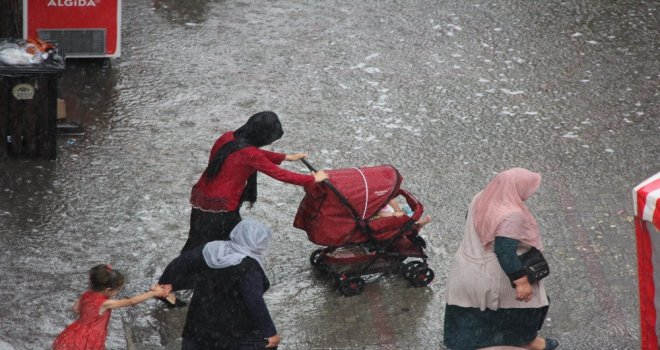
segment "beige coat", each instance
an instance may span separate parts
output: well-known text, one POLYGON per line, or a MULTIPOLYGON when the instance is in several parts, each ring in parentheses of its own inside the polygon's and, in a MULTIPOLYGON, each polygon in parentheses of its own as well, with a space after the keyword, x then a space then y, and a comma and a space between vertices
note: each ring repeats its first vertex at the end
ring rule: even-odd
MULTIPOLYGON (((473 221, 473 203, 469 208, 462 241, 452 261, 446 288, 446 300, 448 304, 457 306, 478 308, 482 311, 486 309, 497 310, 501 308, 539 308, 549 304, 542 280, 532 285, 533 291, 532 299, 528 302, 516 300, 515 290, 511 285, 510 281, 498 262, 496 254, 491 250, 485 250, 475 231, 473 221)), ((520 255, 531 247, 521 243, 516 254, 520 255)))

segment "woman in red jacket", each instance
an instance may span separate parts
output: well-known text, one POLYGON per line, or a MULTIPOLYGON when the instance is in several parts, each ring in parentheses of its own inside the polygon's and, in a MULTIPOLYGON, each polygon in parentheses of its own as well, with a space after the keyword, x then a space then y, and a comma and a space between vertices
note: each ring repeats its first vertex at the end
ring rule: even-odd
MULTIPOLYGON (((227 132, 218 138, 212 148, 207 168, 192 189, 190 202, 192 206, 189 235, 182 252, 215 240, 228 240, 231 230, 241 221, 240 208, 243 202, 248 201, 250 207, 257 201, 257 172, 261 172, 271 177, 283 182, 304 186, 327 179, 328 175, 322 170, 309 175, 289 171, 279 167, 282 161, 296 161, 307 156, 303 153, 287 154, 273 152, 261 149, 282 137, 283 131, 277 115, 273 112, 267 111, 253 114, 245 124, 236 130, 227 132)), ((184 304, 170 296, 168 306, 176 306, 184 304)))
POLYGON ((228 240, 231 231, 241 219, 239 211, 242 203, 246 200, 251 208, 257 198, 257 172, 261 172, 280 181, 303 186, 322 181, 328 178, 324 170, 310 175, 297 173, 283 169, 278 166, 283 160, 296 161, 307 156, 303 153, 287 154, 268 151, 259 148, 270 144, 282 137, 283 131, 277 114, 267 111, 254 114, 245 124, 235 131, 226 132, 218 138, 212 148, 207 168, 192 189, 190 202, 192 206, 189 237, 181 252, 215 240, 228 240))

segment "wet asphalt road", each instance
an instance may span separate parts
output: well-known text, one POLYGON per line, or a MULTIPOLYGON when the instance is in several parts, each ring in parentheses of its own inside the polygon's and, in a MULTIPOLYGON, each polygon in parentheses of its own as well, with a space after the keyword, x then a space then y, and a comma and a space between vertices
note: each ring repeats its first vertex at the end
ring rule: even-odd
MULTIPOLYGON (((321 169, 392 163, 404 177, 403 186, 420 200, 434 220, 423 230, 436 280, 427 288, 416 289, 396 275, 368 284, 362 295, 346 299, 309 266, 308 256, 316 247, 292 223, 303 189, 261 176, 257 207, 242 214, 269 223, 277 236, 267 263, 272 287, 265 297, 283 340, 280 349, 442 349, 444 287, 449 260, 460 242, 464 214, 469 200, 496 172, 519 165, 543 174, 542 188, 529 202, 540 224, 553 273, 546 282, 553 302, 542 335, 559 339, 562 349, 637 349, 640 342, 631 187, 660 170, 660 118, 659 2, 655 1, 498 1, 323 1, 171 1, 124 1, 122 57, 106 66, 98 62, 69 61, 60 85, 70 120, 83 123, 83 136, 59 137, 57 161, 12 158, 0 159, 0 349, 45 349, 74 316, 68 309, 85 287, 87 269, 98 263, 110 263, 129 277, 124 295, 136 294, 155 282, 168 261, 176 256, 187 236, 189 189, 204 168, 211 144, 220 133, 240 126, 249 115, 265 109, 279 113, 286 133, 271 149, 283 152, 308 152, 310 161, 321 169)), ((109 349, 177 349, 184 310, 168 310, 153 301, 113 314, 107 345, 109 349)), ((302 164, 288 164, 290 170, 306 171, 302 164)))

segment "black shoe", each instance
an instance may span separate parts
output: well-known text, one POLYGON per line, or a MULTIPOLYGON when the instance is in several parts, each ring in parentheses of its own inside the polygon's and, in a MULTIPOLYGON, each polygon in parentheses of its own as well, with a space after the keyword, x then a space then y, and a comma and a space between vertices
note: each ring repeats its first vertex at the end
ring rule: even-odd
POLYGON ((543 350, 551 350, 556 349, 559 345, 558 341, 550 338, 545 338, 545 342, 546 342, 545 346, 543 350))
POLYGON ((157 299, 163 302, 169 308, 183 307, 187 305, 187 303, 177 298, 175 298, 175 302, 174 303, 170 302, 167 298, 162 297, 158 297, 157 299))

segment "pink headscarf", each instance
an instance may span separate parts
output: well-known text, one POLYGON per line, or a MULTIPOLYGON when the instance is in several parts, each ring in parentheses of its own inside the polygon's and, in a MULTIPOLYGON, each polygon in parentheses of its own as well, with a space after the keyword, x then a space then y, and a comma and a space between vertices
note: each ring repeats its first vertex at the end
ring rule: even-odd
POLYGON ((542 251, 543 247, 539 234, 537 222, 523 202, 531 196, 538 188, 541 182, 541 175, 522 168, 514 168, 500 172, 488 184, 485 189, 475 196, 474 205, 474 225, 481 242, 485 246, 489 246, 496 236, 509 237, 524 242, 542 251))

